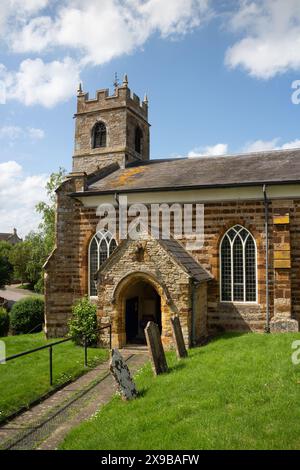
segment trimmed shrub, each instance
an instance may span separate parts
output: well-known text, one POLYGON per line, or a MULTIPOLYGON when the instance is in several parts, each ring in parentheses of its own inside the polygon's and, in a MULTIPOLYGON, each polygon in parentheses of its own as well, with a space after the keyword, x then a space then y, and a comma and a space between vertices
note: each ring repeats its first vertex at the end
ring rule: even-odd
POLYGON ((83 345, 85 337, 88 345, 88 346, 97 345, 97 327, 98 329, 96 310, 97 312, 96 305, 92 304, 88 298, 84 297, 75 303, 72 309, 73 315, 68 324, 69 328, 69 334, 73 339, 76 344, 83 345))
POLYGON ((2 337, 7 336, 7 335, 9 331, 10 320, 9 315, 5 308, 1 307, 0 308, 0 337, 2 337))
POLYGON ((10 323, 11 329, 15 335, 22 334, 26 334, 32 332, 38 332, 42 330, 42 325, 44 322, 44 300, 38 297, 27 297, 15 303, 12 308, 10 316, 10 323))

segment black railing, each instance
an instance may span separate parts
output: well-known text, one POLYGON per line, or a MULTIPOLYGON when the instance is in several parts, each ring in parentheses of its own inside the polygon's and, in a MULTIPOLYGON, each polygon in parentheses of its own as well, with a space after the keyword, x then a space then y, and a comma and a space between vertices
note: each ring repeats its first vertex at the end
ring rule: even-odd
MULTIPOLYGON (((75 338, 71 337, 43 346, 27 351, 10 356, 0 361, 0 365, 5 363, 37 352, 42 350, 49 349, 49 372, 50 386, 54 385, 53 384, 53 347, 73 340, 75 338)), ((109 329, 109 350, 112 346, 112 328, 111 324, 105 326, 96 330, 99 332, 105 329, 109 329)), ((87 367, 88 365, 88 347, 86 338, 84 338, 84 366, 87 367)))

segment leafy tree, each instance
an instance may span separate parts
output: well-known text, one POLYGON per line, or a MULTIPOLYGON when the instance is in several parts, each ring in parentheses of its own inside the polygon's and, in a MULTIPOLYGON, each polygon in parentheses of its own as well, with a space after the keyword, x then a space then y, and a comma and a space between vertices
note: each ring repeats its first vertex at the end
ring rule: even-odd
POLYGON ((7 242, 5 241, 1 241, 0 244, 0 272, 1 270, 0 279, 0 286, 2 287, 6 284, 10 283, 12 279, 13 267, 11 263, 9 261, 9 255, 13 248, 13 246, 7 242))
POLYGON ((4 256, 8 258, 10 253, 13 248, 13 245, 12 245, 6 241, 0 241, 0 256, 4 256))
POLYGON ((0 288, 4 288, 3 287, 11 282, 11 279, 13 270, 11 265, 9 261, 6 256, 0 255, 0 288))
POLYGON ((30 257, 27 263, 26 270, 26 276, 28 281, 33 289, 37 292, 41 292, 43 289, 43 283, 40 281, 43 281, 43 266, 49 254, 47 250, 47 245, 41 233, 31 232, 26 238, 26 243, 28 247, 30 253, 30 257))
MULTIPOLYGON (((41 202, 37 204, 36 209, 42 216, 42 221, 39 227, 39 231, 30 233, 26 236, 25 241, 14 246, 9 253, 9 260, 14 269, 14 276, 20 279, 22 283, 28 282, 35 291, 41 293, 43 292, 43 266, 55 245, 55 223, 56 201, 56 190, 65 178, 66 170, 60 168, 58 172, 51 174, 46 186, 49 203, 41 202)), ((1 253, 1 244, 0 246, 0 255, 1 253)))
POLYGON ((16 244, 10 252, 9 255, 9 261, 13 267, 14 277, 20 280, 22 284, 29 281, 27 273, 27 266, 30 260, 30 246, 25 240, 23 242, 16 244))
POLYGON ((66 175, 66 170, 60 166, 58 173, 52 173, 46 185, 46 187, 49 203, 43 202, 38 203, 36 207, 37 212, 42 215, 42 223, 40 224, 40 228, 44 241, 46 250, 49 255, 53 249, 55 244, 55 223, 56 201, 56 190, 61 184, 64 180, 66 175))

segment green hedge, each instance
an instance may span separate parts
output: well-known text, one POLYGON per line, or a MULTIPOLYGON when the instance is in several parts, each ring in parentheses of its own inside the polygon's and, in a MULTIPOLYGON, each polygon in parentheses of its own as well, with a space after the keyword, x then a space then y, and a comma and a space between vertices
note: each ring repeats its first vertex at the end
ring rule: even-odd
POLYGON ((1 307, 0 308, 0 337, 2 337, 7 336, 7 335, 9 331, 10 320, 9 315, 5 308, 1 307))
POLYGON ((12 308, 10 316, 10 323, 11 329, 14 334, 26 334, 32 332, 37 332, 42 330, 42 326, 44 322, 44 300, 38 297, 28 297, 15 303, 12 308))

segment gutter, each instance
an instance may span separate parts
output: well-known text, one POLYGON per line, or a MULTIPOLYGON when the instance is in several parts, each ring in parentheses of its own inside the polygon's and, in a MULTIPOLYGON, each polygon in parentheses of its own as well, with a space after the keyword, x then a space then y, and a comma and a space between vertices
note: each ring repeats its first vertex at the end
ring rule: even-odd
MULTIPOLYGON (((185 186, 155 187, 149 187, 137 188, 129 189, 131 188, 104 190, 90 190, 79 192, 70 193, 69 196, 72 197, 83 197, 114 194, 117 192, 119 194, 147 193, 150 192, 164 192, 177 191, 201 189, 210 189, 227 188, 250 187, 259 187, 263 183, 258 181, 258 182, 235 183, 217 184, 189 185, 185 186)), ((299 184, 300 180, 273 181, 271 181, 267 184, 274 186, 279 185, 281 186, 284 185, 299 184)))
POLYGON ((266 322, 265 331, 266 333, 270 333, 270 316, 269 293, 269 202, 267 194, 267 187, 265 183, 263 186, 264 203, 265 211, 265 236, 266 244, 265 253, 266 263, 265 267, 266 277, 266 322))

